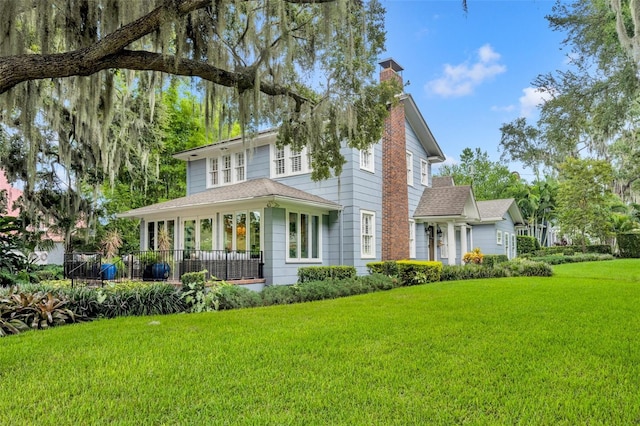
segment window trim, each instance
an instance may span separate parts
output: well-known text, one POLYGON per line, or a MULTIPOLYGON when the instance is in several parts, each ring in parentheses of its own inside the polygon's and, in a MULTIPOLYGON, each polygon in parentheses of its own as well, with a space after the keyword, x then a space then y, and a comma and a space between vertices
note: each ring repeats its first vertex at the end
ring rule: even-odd
POLYGON ((370 145, 367 149, 360 150, 360 169, 373 173, 375 173, 375 161, 374 146, 370 145), (368 163, 363 159, 368 158, 368 163))
POLYGON ((301 210, 287 209, 285 212, 285 231, 286 246, 285 250, 286 258, 286 263, 323 263, 323 246, 322 233, 323 227, 322 214, 301 210), (307 252, 309 257, 305 258, 301 257, 301 224, 303 215, 307 215, 307 237, 308 241, 307 252), (290 250, 291 237, 290 226, 290 215, 294 213, 297 217, 296 222, 296 237, 297 253, 296 257, 290 257, 290 250), (313 218, 317 216, 317 243, 313 237, 313 218), (317 245, 318 253, 318 258, 312 258, 313 254, 314 245, 317 245))
POLYGON ((374 211, 364 210, 360 210, 360 240, 361 258, 369 259, 376 258, 376 214, 374 211), (370 216, 370 224, 371 230, 369 234, 363 234, 364 218, 366 216, 370 216), (371 253, 365 253, 365 236, 371 236, 370 247, 371 253))
POLYGON ((207 189, 225 186, 247 181, 247 150, 241 150, 228 152, 224 151, 221 155, 213 157, 208 157, 206 163, 207 172, 206 187, 207 189), (238 179, 238 169, 240 168, 244 169, 243 175, 243 179, 238 179), (229 157, 229 168, 226 168, 223 160, 225 157, 229 157), (229 181, 225 182, 225 171, 228 171, 229 177, 229 181), (215 173, 217 177, 217 183, 213 183, 213 174, 215 173), (241 153, 243 158, 241 167, 239 165, 239 159, 241 153))
POLYGON ((407 173, 407 183, 410 187, 414 185, 413 166, 413 153, 407 149, 406 153, 407 173))
POLYGON ((427 160, 423 158, 420 158, 421 185, 429 187, 431 186, 431 175, 430 171, 431 163, 427 160))
POLYGON ((410 256, 409 254, 410 259, 416 259, 417 255, 415 254, 417 253, 416 246, 416 225, 415 220, 411 219, 409 219, 409 244, 410 256))
POLYGON ((307 147, 303 147, 299 152, 299 155, 294 155, 296 152, 288 145, 280 149, 273 143, 270 147, 269 160, 270 158, 270 178, 280 178, 292 176, 296 176, 311 173, 311 168, 307 147), (297 158, 300 157, 300 171, 292 172, 293 158, 297 158), (277 165, 279 160, 283 161, 284 169, 284 173, 278 173, 278 167, 277 165), (281 149, 283 153, 283 157, 276 157, 276 155, 281 149))

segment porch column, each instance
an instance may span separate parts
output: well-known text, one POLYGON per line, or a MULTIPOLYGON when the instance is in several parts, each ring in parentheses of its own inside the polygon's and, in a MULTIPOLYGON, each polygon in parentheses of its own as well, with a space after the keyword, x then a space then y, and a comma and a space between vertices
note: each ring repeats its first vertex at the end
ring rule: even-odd
POLYGON ((447 224, 448 251, 448 265, 456 265, 456 246, 455 229, 453 221, 449 221, 447 224))
POLYGON ((460 227, 461 241, 461 256, 462 256, 469 251, 467 245, 467 225, 463 223, 460 227))

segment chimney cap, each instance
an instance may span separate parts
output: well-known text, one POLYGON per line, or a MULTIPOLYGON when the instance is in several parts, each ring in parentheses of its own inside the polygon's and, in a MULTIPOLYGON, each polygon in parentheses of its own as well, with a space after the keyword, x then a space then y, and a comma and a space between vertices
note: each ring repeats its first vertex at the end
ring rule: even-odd
POLYGON ((398 64, 394 59, 390 58, 383 60, 378 64, 384 69, 386 69, 391 68, 393 71, 398 72, 403 71, 403 67, 398 64))

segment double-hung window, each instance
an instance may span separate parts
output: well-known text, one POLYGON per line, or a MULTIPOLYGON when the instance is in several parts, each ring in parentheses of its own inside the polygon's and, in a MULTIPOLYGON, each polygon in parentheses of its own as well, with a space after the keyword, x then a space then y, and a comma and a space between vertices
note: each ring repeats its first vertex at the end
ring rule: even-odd
POLYGON ((272 162, 271 177, 284 177, 302 174, 310 172, 309 159, 307 153, 307 149, 303 147, 300 151, 292 149, 288 146, 277 148, 276 146, 272 146, 271 151, 271 158, 272 162))
POLYGON ((375 258, 375 214, 374 212, 362 210, 361 213, 361 257, 366 258, 375 258))
POLYGON ((218 158, 210 158, 209 160, 210 176, 210 186, 215 186, 219 185, 219 171, 218 158))
POLYGON ((420 159, 421 184, 425 186, 430 186, 430 174, 431 170, 430 164, 427 160, 423 159, 420 159))
POLYGON ((502 239, 503 235, 501 230, 497 230, 496 233, 496 244, 501 245, 502 245, 502 239))
POLYGON ((231 183, 232 176, 231 173, 231 156, 229 153, 228 155, 224 155, 222 158, 222 183, 226 184, 231 183))
POLYGON ((246 154, 244 150, 239 152, 225 154, 219 157, 209 158, 207 163, 209 178, 207 182, 207 186, 209 188, 218 186, 242 182, 246 180, 246 154))
POLYGON ((360 151, 360 169, 374 173, 374 146, 369 146, 368 148, 360 151))
POLYGON ((235 154, 235 158, 236 182, 240 182, 245 180, 245 153, 243 152, 239 152, 235 154))
POLYGON ((416 256, 416 247, 415 232, 416 228, 414 219, 409 219, 409 236, 410 254, 410 258, 415 260, 416 256))

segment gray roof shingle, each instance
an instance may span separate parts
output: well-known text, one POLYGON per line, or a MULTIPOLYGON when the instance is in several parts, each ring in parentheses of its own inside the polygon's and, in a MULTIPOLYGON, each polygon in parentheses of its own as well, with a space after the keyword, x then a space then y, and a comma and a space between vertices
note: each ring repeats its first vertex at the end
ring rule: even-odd
POLYGON ((442 187, 436 187, 426 188, 414 213, 414 217, 449 216, 459 216, 463 215, 466 203, 472 195, 471 186, 444 186, 442 187))
POLYGON ((289 199, 293 201, 316 204, 331 209, 340 210, 342 206, 329 200, 266 178, 259 178, 240 183, 215 188, 184 197, 131 210, 117 215, 121 217, 139 217, 149 214, 186 208, 202 206, 219 203, 273 197, 289 199))

